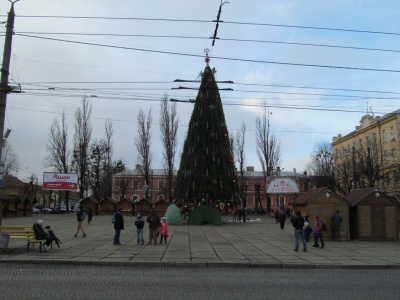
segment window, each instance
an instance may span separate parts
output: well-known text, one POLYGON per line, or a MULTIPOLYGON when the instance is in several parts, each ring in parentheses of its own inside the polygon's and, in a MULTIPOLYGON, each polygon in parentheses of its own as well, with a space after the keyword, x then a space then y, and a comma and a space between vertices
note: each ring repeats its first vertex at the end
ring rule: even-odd
POLYGON ((119 183, 119 187, 121 188, 125 188, 126 186, 126 179, 120 179, 119 183))
POLYGON ((397 158, 396 153, 396 148, 392 148, 392 158, 395 162, 397 158))
POLYGON ((176 184, 177 184, 176 180, 173 180, 172 183, 172 188, 175 189, 176 188, 176 184))
POLYGON ((384 162, 387 162, 388 160, 388 152, 386 149, 384 152, 384 162))
POLYGON ((159 196, 158 197, 159 202, 160 200, 164 200, 164 196, 163 195, 161 195, 159 196))
POLYGON ((393 139, 395 138, 394 128, 392 125, 390 128, 390 138, 393 139))
POLYGON ((366 138, 366 141, 367 147, 370 147, 370 139, 368 135, 366 138))
POLYGON ((132 196, 132 200, 135 204, 138 200, 138 196, 137 195, 134 195, 132 196))
POLYGON ((136 190, 140 189, 139 185, 140 187, 140 181, 138 180, 134 180, 133 183, 133 189, 137 189, 136 190))
POLYGON ((387 140, 386 135, 386 131, 384 130, 382 130, 382 140, 385 142, 387 140))
POLYGON ((165 181, 163 180, 159 180, 158 183, 158 188, 160 189, 164 189, 165 187, 165 181))

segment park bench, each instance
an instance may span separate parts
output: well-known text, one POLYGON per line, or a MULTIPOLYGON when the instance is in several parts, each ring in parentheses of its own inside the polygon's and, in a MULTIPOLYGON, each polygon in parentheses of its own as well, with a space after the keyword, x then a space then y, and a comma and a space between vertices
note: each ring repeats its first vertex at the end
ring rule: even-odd
MULTIPOLYGON (((0 226, 0 234, 5 234, 9 235, 9 238, 16 239, 26 239, 27 241, 27 251, 29 251, 30 244, 34 244, 39 243, 39 249, 41 253, 42 251, 42 246, 46 241, 46 239, 40 240, 36 240, 35 237, 35 233, 32 227, 22 226, 0 226)), ((51 247, 52 249, 52 245, 51 243, 51 247)))

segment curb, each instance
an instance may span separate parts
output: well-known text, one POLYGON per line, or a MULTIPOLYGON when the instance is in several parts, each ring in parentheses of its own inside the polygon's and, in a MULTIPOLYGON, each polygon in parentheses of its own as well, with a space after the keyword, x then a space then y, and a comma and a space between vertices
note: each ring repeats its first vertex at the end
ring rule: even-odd
POLYGON ((79 261, 75 260, 55 259, 56 260, 40 259, 31 260, 23 259, 10 259, 8 260, 0 260, 0 264, 14 263, 17 264, 56 264, 85 265, 108 266, 120 266, 143 267, 155 267, 190 268, 253 268, 276 269, 400 269, 400 265, 351 265, 329 264, 285 264, 279 263, 273 264, 267 263, 254 263, 214 262, 181 262, 177 261, 165 262, 143 261, 139 262, 102 261, 88 260, 81 260, 79 261))

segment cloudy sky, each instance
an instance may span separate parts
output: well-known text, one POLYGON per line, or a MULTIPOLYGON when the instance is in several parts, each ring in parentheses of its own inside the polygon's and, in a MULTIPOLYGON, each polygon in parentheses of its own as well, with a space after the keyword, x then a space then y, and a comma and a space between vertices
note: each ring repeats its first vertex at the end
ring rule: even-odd
MULTIPOLYGON (((113 143, 115 159, 122 159, 129 168, 134 168, 138 157, 134 142, 137 133, 136 122, 139 109, 153 112, 152 140, 153 152, 152 168, 162 168, 159 128, 159 101, 166 92, 170 98, 184 100, 196 98, 196 90, 173 90, 180 85, 197 88, 199 84, 174 83, 174 79, 195 80, 204 68, 204 48, 210 49, 211 67, 217 70, 216 76, 218 81, 231 80, 234 84, 219 84, 220 88, 232 87, 235 91, 220 91, 229 132, 237 132, 243 122, 247 125, 246 146, 246 164, 261 170, 255 147, 255 120, 261 111, 260 106, 264 101, 269 105, 271 130, 281 143, 282 159, 281 167, 288 171, 303 172, 316 143, 329 141, 338 134, 346 134, 353 130, 367 110, 375 116, 381 116, 399 108, 400 52, 400 23, 398 17, 400 1, 388 0, 382 6, 380 1, 354 0, 321 1, 317 0, 231 0, 223 5, 215 44, 212 46, 220 0, 189 1, 185 0, 119 0, 21 0, 15 4, 15 23, 9 81, 11 85, 21 85, 22 93, 8 95, 5 127, 13 130, 8 139, 19 158, 20 168, 17 176, 24 180, 34 173, 41 179, 43 171, 53 171, 43 167, 50 124, 65 111, 71 143, 74 132, 74 113, 81 104, 83 96, 89 97, 92 107, 93 138, 104 138, 104 120, 111 119, 114 129, 113 143)), ((178 103, 179 123, 179 143, 177 167, 193 105, 188 103, 178 103)), ((4 44, 5 23, 11 2, 0 0, 1 39, 4 44)))

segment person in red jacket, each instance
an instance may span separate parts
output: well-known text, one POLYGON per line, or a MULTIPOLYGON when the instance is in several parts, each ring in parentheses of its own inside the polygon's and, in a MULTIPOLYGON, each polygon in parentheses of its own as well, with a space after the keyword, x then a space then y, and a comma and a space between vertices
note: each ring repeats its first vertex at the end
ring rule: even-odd
POLYGON ((322 222, 320 216, 316 215, 315 216, 315 229, 316 233, 315 244, 311 247, 319 247, 315 245, 318 245, 318 240, 320 240, 321 244, 321 249, 325 249, 323 238, 323 229, 322 222))
POLYGON ((162 240, 164 239, 166 245, 167 243, 168 231, 169 227, 167 221, 167 220, 164 216, 161 221, 159 235, 160 233, 160 242, 158 243, 162 244, 162 240))

